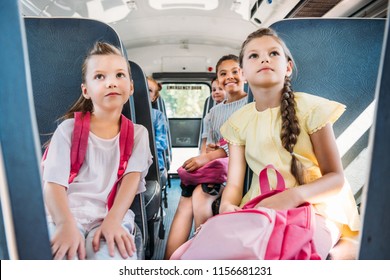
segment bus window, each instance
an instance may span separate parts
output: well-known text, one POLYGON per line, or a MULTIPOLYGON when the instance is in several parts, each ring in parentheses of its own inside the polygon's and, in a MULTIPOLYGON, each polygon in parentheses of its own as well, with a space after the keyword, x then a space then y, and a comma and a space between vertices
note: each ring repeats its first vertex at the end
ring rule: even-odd
POLYGON ((167 115, 168 118, 202 118, 203 110, 204 103, 207 97, 210 96, 210 87, 208 84, 194 83, 165 83, 162 85, 162 89, 160 93, 163 98, 165 102, 167 115))

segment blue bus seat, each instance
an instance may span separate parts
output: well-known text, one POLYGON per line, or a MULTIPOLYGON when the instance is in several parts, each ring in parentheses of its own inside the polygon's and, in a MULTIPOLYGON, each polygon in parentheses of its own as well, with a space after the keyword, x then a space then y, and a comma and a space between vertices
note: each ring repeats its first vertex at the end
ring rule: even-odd
POLYGON ((202 140, 202 136, 204 128, 204 120, 205 116, 209 113, 211 109, 215 104, 215 103, 211 95, 207 97, 204 102, 202 118, 200 132, 200 143, 199 148, 201 148, 202 140))
MULTIPOLYGON (((301 19, 286 19, 273 23, 270 27, 275 30, 284 41, 290 50, 295 61, 297 71, 293 74, 292 83, 292 90, 306 92, 337 101, 347 106, 347 110, 333 126, 346 176, 350 183, 360 210, 360 202, 368 166, 367 151, 369 131, 374 118, 375 90, 383 39, 385 19, 365 19, 340 18, 336 19, 320 18, 303 18, 301 19), (356 127, 360 128, 360 135, 350 134, 352 129, 356 131, 356 127)), ((247 165, 244 183, 244 194, 248 191, 252 181, 253 172, 247 165)), ((248 86, 248 102, 253 102, 253 94, 248 86)), ((345 259, 353 256, 345 254, 345 259)))
MULTIPOLYGON (((109 26, 101 22, 87 19, 65 18, 31 18, 24 18, 30 62, 34 102, 41 145, 44 144, 55 130, 58 124, 56 120, 61 117, 80 95, 81 75, 81 65, 86 54, 96 41, 105 41, 119 47, 126 57, 126 52, 116 32, 109 26)), ((146 226, 146 215, 143 194, 136 196, 131 208, 136 215, 135 219, 138 227, 136 234, 136 242, 138 250, 138 258, 145 258, 146 245, 145 241, 148 237, 146 226)), ((134 121, 134 116, 131 110, 133 99, 131 98, 124 107, 123 114, 134 121)))
POLYGON ((291 51, 298 70, 298 75, 293 75, 292 84, 294 91, 302 91, 337 101, 347 106, 346 111, 333 126, 346 176, 355 194, 355 198, 359 203, 361 191, 366 179, 366 171, 368 166, 367 151, 369 131, 374 118, 375 91, 382 47, 385 23, 385 19, 359 19, 345 18, 339 19, 317 18, 308 19, 286 19, 270 25, 285 42, 291 51), (360 131, 358 135, 351 133, 353 131, 360 131))
POLYGON ((145 126, 149 133, 149 143, 153 158, 153 162, 146 177, 147 190, 145 194, 145 200, 147 208, 148 229, 149 235, 147 254, 147 259, 152 258, 154 251, 154 240, 155 236, 154 232, 155 222, 160 221, 160 231, 164 232, 161 192, 162 183, 158 163, 154 129, 152 121, 151 110, 151 105, 146 77, 143 71, 139 65, 133 61, 129 61, 132 73, 134 85, 134 95, 133 93, 135 108, 135 113, 137 122, 145 126))
POLYGON ((1 2, 1 12, 0 23, 2 34, 0 38, 0 45, 2 46, 0 72, 2 83, 0 110, 3 115, 0 119, 0 188, 1 192, 0 209, 0 260, 50 260, 52 256, 43 201, 39 161, 40 152, 37 127, 34 110, 29 66, 24 28, 20 15, 19 1, 6 0, 1 2))
POLYGON ((170 180, 168 173, 172 160, 172 147, 171 136, 170 132, 169 123, 166 111, 165 102, 162 97, 163 96, 159 96, 155 101, 150 104, 152 104, 152 108, 158 110, 162 112, 164 116, 166 121, 167 137, 167 147, 164 152, 164 166, 165 166, 164 170, 160 170, 162 198, 164 205, 165 209, 166 208, 168 207, 167 192, 167 187, 171 187, 170 180))
POLYGON ((362 206, 363 229, 361 236, 361 244, 359 254, 359 259, 370 260, 390 260, 390 242, 388 242, 390 234, 390 220, 387 215, 390 211, 389 197, 390 199, 389 177, 390 163, 389 159, 390 149, 390 133, 389 135, 390 119, 389 111, 390 101, 390 82, 389 78, 390 74, 390 41, 389 32, 390 24, 389 20, 390 16, 390 10, 388 9, 383 48, 382 53, 375 97, 377 100, 376 115, 376 119, 373 125, 373 130, 370 136, 370 148, 371 162, 366 186, 363 193, 362 206))
POLYGON ((166 151, 166 156, 167 160, 166 165, 166 169, 168 170, 170 169, 170 165, 172 161, 172 144, 170 132, 169 123, 164 99, 160 96, 157 100, 157 105, 158 103, 157 109, 163 112, 164 115, 167 123, 167 133, 168 143, 168 147, 166 151))

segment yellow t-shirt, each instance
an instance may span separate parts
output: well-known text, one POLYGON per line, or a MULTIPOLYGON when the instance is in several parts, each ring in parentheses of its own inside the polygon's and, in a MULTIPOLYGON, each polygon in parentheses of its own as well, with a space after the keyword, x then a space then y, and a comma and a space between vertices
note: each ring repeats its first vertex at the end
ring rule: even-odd
MULTIPOLYGON (((287 189, 297 185, 295 178, 290 172, 291 160, 291 155, 282 145, 280 136, 281 128, 281 120, 280 107, 270 108, 258 113, 254 101, 234 113, 221 128, 222 135, 230 144, 245 145, 245 155, 247 163, 253 171, 253 175, 250 189, 241 202, 241 206, 251 199, 259 195, 259 173, 267 164, 273 164, 284 177, 287 189)), ((328 123, 333 123, 345 112, 345 106, 341 104, 324 98, 301 92, 294 93, 297 106, 296 113, 301 129, 297 143, 294 148, 294 153, 303 165, 305 182, 310 182, 322 177, 309 135, 322 128, 328 123)), ((350 187, 347 182, 338 195, 332 196, 322 203, 314 205, 317 213, 336 222, 347 225, 353 231, 358 231, 360 227, 360 220, 355 201, 350 187)), ((270 186, 275 186, 277 180, 270 175, 270 186)))

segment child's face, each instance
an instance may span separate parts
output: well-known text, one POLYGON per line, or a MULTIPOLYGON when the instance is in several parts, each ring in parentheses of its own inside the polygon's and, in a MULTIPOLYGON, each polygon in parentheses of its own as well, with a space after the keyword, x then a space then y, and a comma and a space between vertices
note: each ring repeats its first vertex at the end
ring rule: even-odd
POLYGON ((155 82, 148 80, 147 79, 148 84, 149 94, 150 95, 150 99, 152 102, 155 101, 156 97, 156 95, 159 89, 158 90, 158 86, 155 82))
POLYGON ((212 97, 215 102, 218 103, 222 102, 226 97, 226 94, 224 90, 219 84, 218 80, 216 80, 212 82, 212 97))
POLYGON ((91 99, 94 106, 94 111, 102 110, 107 111, 120 109, 121 111, 123 105, 126 103, 133 91, 133 85, 130 79, 127 62, 123 56, 111 54, 109 55, 94 55, 89 58, 87 65, 85 83, 81 85, 84 98, 91 99))
POLYGON ((243 78, 241 68, 240 68, 238 63, 233 60, 227 60, 225 61, 224 61, 219 65, 217 74, 219 85, 224 89, 226 93, 230 93, 239 92, 243 90, 243 78))
POLYGON ((243 58, 243 75, 249 83, 252 88, 258 86, 266 88, 275 86, 275 85, 283 87, 284 81, 286 76, 290 76, 292 72, 292 62, 287 60, 283 49, 276 39, 271 36, 263 36, 259 38, 256 38, 249 42, 245 48, 243 58))

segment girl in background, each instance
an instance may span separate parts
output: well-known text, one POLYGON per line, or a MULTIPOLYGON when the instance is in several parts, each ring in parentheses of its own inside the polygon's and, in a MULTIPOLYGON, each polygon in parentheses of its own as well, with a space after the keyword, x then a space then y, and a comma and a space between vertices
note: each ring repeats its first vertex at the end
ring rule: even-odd
MULTIPOLYGON (((247 95, 244 91, 244 82, 238 60, 237 56, 231 54, 221 57, 216 65, 216 69, 219 85, 223 87, 227 95, 225 100, 210 110, 209 130, 207 139, 209 152, 189 159, 185 161, 181 168, 188 172, 192 172, 202 167, 206 164, 216 159, 225 158, 228 156, 227 144, 217 144, 222 142, 220 131, 221 126, 231 114, 243 106, 247 103, 247 95)), ((194 186, 185 186, 181 183, 182 191, 182 195, 170 228, 165 255, 165 259, 169 259, 173 252, 181 245, 188 240, 191 230, 193 218, 195 223, 195 229, 203 223, 209 218, 213 216, 212 205, 215 200, 220 197, 223 185, 219 184, 201 184, 194 186)))
MULTIPOLYGON (((162 112, 156 109, 152 108, 152 119, 155 135, 155 139, 157 152, 158 162, 160 172, 164 172, 166 164, 165 163, 165 152, 168 148, 167 127, 167 122, 162 112)), ((159 92, 161 89, 161 85, 151 77, 147 77, 148 86, 150 97, 151 103, 156 102, 159 96, 159 92)))
MULTIPOLYGON (((215 105, 217 105, 224 101, 226 98, 226 93, 223 88, 221 85, 220 87, 217 77, 212 78, 211 87, 212 85, 211 97, 215 103, 215 105)), ((207 139, 209 131, 209 113, 207 113, 203 119, 203 123, 202 136, 201 134, 202 139, 200 153, 202 154, 207 152, 207 139)))

